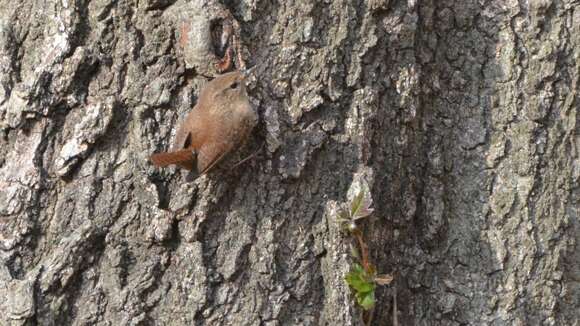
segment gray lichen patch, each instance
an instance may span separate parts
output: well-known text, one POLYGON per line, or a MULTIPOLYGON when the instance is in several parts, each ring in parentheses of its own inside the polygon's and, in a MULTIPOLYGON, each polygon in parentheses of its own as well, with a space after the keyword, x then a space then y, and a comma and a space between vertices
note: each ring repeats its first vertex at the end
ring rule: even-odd
POLYGON ((38 164, 38 148, 42 145, 44 124, 38 124, 27 133, 21 131, 13 132, 18 135, 13 142, 6 144, 10 148, 3 164, 0 168, 0 250, 11 250, 21 243, 30 232, 33 226, 33 222, 27 212, 34 204, 41 181, 41 174, 38 164), (28 218, 13 218, 21 214, 28 218))
POLYGON ((0 197, 3 203, 0 207, 0 215, 11 215, 20 212, 24 205, 30 198, 31 191, 36 187, 39 180, 39 172, 35 162, 37 155, 36 151, 42 141, 41 125, 36 128, 27 135, 23 132, 18 132, 19 136, 13 145, 12 150, 8 152, 5 163, 0 170, 0 197))
POLYGON ((268 131, 266 138, 267 148, 270 153, 274 153, 282 144, 280 132, 281 132, 278 112, 276 108, 268 106, 265 111, 263 117, 264 124, 266 125, 267 133, 268 131))
POLYGON ((55 162, 55 166, 56 174, 62 177, 68 175, 76 165, 86 157, 96 142, 106 131, 113 117, 114 103, 112 100, 105 102, 98 102, 78 109, 84 111, 79 122, 75 125, 74 130, 67 142, 63 145, 55 162))
POLYGON ((7 283, 6 282, 6 287, 1 290, 6 294, 3 301, 5 312, 9 320, 11 325, 25 325, 28 318, 33 316, 35 312, 34 289, 33 285, 35 280, 26 279, 24 280, 13 280, 7 283))
POLYGON ((316 124, 312 124, 303 131, 301 138, 297 139, 297 142, 287 147, 280 157, 279 166, 279 172, 284 178, 288 177, 297 178, 300 176, 306 165, 311 158, 313 153, 323 145, 327 138, 327 134, 316 124))

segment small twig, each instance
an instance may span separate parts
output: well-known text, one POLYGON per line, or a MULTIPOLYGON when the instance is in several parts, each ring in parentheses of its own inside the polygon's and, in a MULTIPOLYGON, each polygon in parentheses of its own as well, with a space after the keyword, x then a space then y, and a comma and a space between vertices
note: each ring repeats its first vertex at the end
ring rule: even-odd
POLYGON ((369 256, 368 247, 364 241, 362 234, 359 230, 354 231, 353 233, 357 240, 360 248, 362 257, 361 258, 362 262, 361 260, 362 265, 365 270, 365 271, 369 272, 370 263, 369 260, 369 256))

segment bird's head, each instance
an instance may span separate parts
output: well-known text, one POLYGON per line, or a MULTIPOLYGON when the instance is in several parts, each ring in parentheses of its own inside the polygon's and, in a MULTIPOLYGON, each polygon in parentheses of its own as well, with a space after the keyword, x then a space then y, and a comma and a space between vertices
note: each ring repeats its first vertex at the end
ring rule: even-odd
POLYGON ((247 101, 247 95, 245 81, 246 83, 246 73, 238 71, 227 73, 217 77, 211 81, 209 87, 212 91, 213 95, 213 101, 224 103, 234 103, 240 101, 247 101))

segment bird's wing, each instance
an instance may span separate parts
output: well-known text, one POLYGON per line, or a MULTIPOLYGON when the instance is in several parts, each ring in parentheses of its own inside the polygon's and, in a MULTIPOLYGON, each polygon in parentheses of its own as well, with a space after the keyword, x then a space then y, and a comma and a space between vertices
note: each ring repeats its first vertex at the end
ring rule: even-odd
POLYGON ((187 121, 182 121, 176 133, 176 137, 171 150, 175 151, 183 149, 187 147, 186 145, 187 143, 191 143, 191 138, 192 136, 190 130, 189 131, 185 122, 187 121))
POLYGON ((164 167, 173 164, 175 164, 189 170, 192 170, 194 166, 193 164, 194 160, 194 152, 190 149, 186 149, 182 150, 169 152, 158 153, 151 155, 150 159, 156 166, 160 167, 164 167))
POLYGON ((205 131, 207 127, 207 123, 200 112, 201 108, 196 105, 180 123, 176 133, 175 140, 172 147, 172 151, 176 151, 191 147, 195 149, 199 148, 201 144, 205 141, 204 138, 205 131))

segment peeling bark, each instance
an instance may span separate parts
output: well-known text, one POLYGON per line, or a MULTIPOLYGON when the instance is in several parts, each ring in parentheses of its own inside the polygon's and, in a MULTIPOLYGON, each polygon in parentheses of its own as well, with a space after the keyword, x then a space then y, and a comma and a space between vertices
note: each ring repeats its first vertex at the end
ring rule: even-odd
POLYGON ((513 1, 388 0, 288 1, 146 0, 45 1, 25 0, 0 3, 0 325, 359 325, 361 316, 343 279, 350 266, 348 237, 341 234, 336 218, 338 208, 361 177, 371 188, 375 213, 362 224, 372 257, 381 272, 395 274, 393 285, 378 288, 373 325, 392 325, 395 292, 397 317, 400 325, 575 325, 580 317, 580 257, 577 249, 580 165, 579 152, 580 3, 571 0, 513 1), (248 91, 261 119, 247 145, 211 174, 193 180, 179 169, 156 169, 147 161, 150 153, 170 147, 177 121, 194 106, 199 89, 216 73, 215 64, 221 60, 214 29, 229 18, 239 31, 247 66, 257 66, 248 91), (228 167, 264 145, 254 158, 233 170, 228 167))

